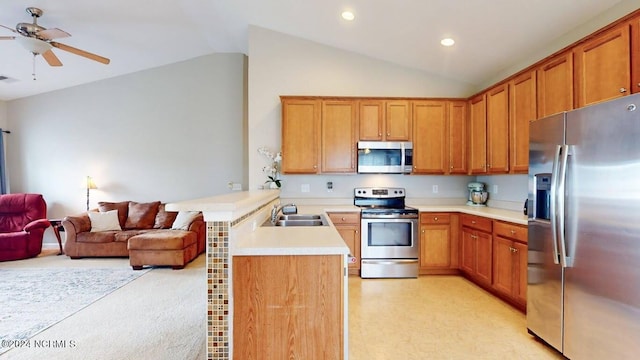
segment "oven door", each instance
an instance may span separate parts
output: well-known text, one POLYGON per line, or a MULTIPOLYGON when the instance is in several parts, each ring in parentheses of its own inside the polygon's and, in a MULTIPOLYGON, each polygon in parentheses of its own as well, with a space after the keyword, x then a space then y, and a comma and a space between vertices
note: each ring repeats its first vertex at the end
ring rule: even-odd
POLYGON ((367 218, 361 220, 361 259, 417 259, 419 254, 418 242, 418 218, 411 219, 403 218, 396 219, 392 218, 385 218, 375 219, 367 218))

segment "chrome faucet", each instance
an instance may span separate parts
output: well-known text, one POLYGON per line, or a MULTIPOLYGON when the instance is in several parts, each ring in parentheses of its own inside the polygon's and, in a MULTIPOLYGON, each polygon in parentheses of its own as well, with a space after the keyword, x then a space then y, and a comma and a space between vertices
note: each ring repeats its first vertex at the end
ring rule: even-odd
POLYGON ((279 206, 275 204, 274 204, 272 209, 271 212, 271 221, 274 226, 277 220, 277 217, 280 212, 281 211, 288 213, 288 214, 293 213, 293 214, 297 213, 297 207, 294 203, 290 203, 283 205, 279 206), (286 208, 292 208, 292 210, 290 210, 286 208), (283 209, 287 209, 285 212, 283 209))

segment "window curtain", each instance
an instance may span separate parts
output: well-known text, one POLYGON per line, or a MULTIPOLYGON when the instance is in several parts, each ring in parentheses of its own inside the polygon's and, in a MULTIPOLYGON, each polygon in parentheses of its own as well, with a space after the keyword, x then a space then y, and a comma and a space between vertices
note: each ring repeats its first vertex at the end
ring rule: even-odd
POLYGON ((6 194, 7 192, 6 168, 4 145, 4 133, 11 133, 8 131, 6 131, 0 128, 0 194, 6 194))

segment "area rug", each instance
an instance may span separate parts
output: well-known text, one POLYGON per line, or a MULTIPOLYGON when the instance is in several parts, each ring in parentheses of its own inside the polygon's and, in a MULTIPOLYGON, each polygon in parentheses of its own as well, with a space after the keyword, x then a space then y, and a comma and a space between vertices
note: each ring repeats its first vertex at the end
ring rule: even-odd
MULTIPOLYGON (((26 340, 75 313, 146 273, 152 269, 146 269, 134 271, 129 268, 29 268, 25 269, 0 269, 0 340, 5 343, 15 340, 26 340)), ((0 346, 0 354, 8 350, 6 346, 0 346)))

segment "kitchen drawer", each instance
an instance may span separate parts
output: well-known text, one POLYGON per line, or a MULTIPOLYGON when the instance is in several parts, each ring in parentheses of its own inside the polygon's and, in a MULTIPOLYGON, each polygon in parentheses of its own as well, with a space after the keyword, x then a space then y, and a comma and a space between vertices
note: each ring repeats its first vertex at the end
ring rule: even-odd
POLYGON ((423 224, 449 224, 450 222, 450 214, 446 213, 437 213, 425 212, 420 214, 420 223, 423 224))
POLYGON ((527 227, 511 223, 504 222, 500 221, 494 221, 494 230, 496 235, 503 237, 508 238, 522 242, 527 243, 528 239, 528 231, 527 227))
POLYGON ((360 212, 335 212, 333 213, 328 213, 331 220, 336 227, 342 224, 347 224, 360 225, 360 212))
POLYGON ((492 220, 488 218, 465 214, 463 214, 461 222, 462 222, 462 226, 468 227, 482 231, 488 232, 492 232, 492 220))

